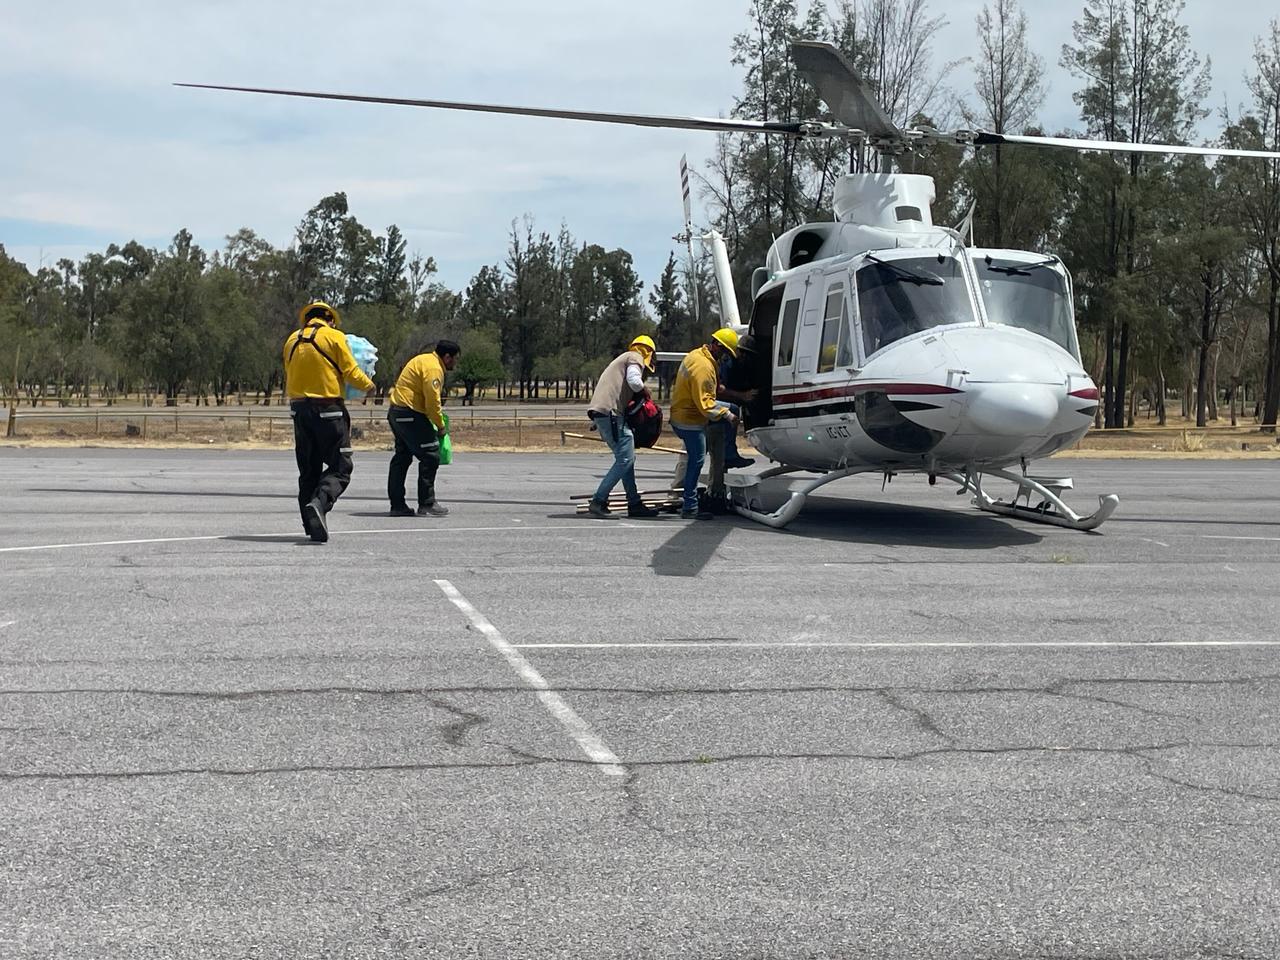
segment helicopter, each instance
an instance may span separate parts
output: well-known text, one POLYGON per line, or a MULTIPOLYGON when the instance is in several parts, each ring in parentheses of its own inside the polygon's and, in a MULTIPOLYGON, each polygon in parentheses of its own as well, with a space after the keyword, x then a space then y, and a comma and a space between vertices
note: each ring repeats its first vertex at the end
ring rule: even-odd
MULTIPOLYGON (((971 246, 962 231, 933 223, 934 182, 928 176, 888 172, 849 172, 834 187, 832 220, 798 225, 777 237, 751 278, 753 311, 747 324, 740 323, 724 239, 713 231, 701 237, 711 251, 724 325, 752 338, 753 350, 743 353, 757 397, 742 410, 747 439, 776 465, 757 474, 730 474, 726 481, 737 514, 779 529, 797 517, 809 495, 828 483, 858 474, 917 475, 954 482, 979 510, 1084 531, 1099 528, 1120 504, 1116 494, 1100 495, 1097 510, 1082 516, 1061 497, 1073 480, 1029 473, 1029 464, 1076 444, 1090 430, 1101 396, 1081 361, 1070 274, 1060 258, 1048 253, 971 246), (763 481, 793 473, 809 474, 778 508, 766 511, 761 490, 763 481), (989 479, 1013 483, 1011 498, 994 496, 987 488, 989 479)), ((841 140, 891 161, 924 142, 967 148, 1004 144, 1101 151, 1279 158, 1276 152, 897 126, 886 114, 874 92, 837 47, 821 41, 795 41, 791 58, 832 114, 830 119, 769 121, 612 113, 191 83, 176 86, 306 98, 388 104, 668 128, 841 140)), ((686 173, 683 169, 686 230, 677 239, 692 242, 686 173)))

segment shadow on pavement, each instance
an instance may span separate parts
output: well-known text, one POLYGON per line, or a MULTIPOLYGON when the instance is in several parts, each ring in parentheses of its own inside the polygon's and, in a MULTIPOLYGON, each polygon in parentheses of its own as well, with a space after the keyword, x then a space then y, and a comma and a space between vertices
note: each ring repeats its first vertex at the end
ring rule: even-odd
MULTIPOLYGON (((282 499, 297 502, 297 492, 252 492, 156 490, 151 489, 56 488, 26 488, 30 493, 64 493, 106 495, 169 496, 209 498, 233 498, 282 499)), ((560 504, 561 500, 513 500, 493 498, 462 498, 450 497, 441 501, 447 504, 458 503, 532 506, 554 506, 560 504)), ((343 495, 341 502, 363 502, 367 503, 386 502, 386 497, 380 496, 343 495)), ((381 514, 361 514, 365 516, 377 516, 381 514)))
POLYGON ((875 545, 917 546, 943 549, 982 550, 1037 544, 1043 540, 1043 534, 1017 521, 982 513, 975 508, 960 510, 948 509, 940 504, 937 508, 862 500, 811 496, 799 516, 784 530, 770 532, 814 539, 875 545))
POLYGON ((219 538, 226 541, 253 543, 292 544, 296 546, 318 546, 322 544, 314 544, 309 537, 302 535, 293 536, 289 535, 230 535, 219 538))
POLYGON ((709 521, 683 520, 676 517, 666 522, 681 524, 681 528, 654 550, 650 565, 656 575, 670 577, 695 577, 699 575, 733 529, 740 526, 732 517, 722 516, 709 521))

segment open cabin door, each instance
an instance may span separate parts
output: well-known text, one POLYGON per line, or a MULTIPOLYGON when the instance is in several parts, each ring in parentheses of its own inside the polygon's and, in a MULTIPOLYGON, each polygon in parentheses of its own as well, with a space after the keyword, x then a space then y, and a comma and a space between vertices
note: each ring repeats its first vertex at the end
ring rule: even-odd
MULTIPOLYGON (((799 352, 802 341, 802 320, 805 298, 810 285, 807 277, 794 277, 787 282, 785 289, 777 288, 781 301, 781 310, 777 317, 772 347, 767 360, 768 369, 762 372, 762 391, 771 392, 768 416, 773 417, 772 394, 791 392, 800 378, 799 369, 806 363, 801 358, 799 352)), ((761 421, 760 425, 767 425, 767 421, 761 421)))
MULTIPOLYGON (((779 286, 763 292, 756 299, 747 335, 752 338, 752 349, 740 351, 739 362, 747 368, 746 386, 757 391, 755 400, 743 408, 744 428, 749 429, 768 425, 772 416, 773 362, 778 319, 785 287, 779 286)), ((728 384, 734 388, 738 384, 728 384)))

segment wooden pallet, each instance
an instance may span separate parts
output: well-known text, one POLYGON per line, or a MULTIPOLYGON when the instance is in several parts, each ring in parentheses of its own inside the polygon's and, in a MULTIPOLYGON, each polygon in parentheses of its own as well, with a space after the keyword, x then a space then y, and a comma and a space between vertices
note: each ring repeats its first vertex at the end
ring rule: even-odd
MULTIPOLYGON (((645 506, 662 511, 678 511, 681 507, 682 501, 678 492, 669 496, 667 491, 655 492, 641 493, 641 501, 645 506)), ((620 496, 616 495, 609 497, 608 504, 610 510, 625 517, 628 504, 625 494, 620 496)), ((579 515, 584 515, 588 513, 591 494, 581 497, 574 497, 576 510, 579 515)))

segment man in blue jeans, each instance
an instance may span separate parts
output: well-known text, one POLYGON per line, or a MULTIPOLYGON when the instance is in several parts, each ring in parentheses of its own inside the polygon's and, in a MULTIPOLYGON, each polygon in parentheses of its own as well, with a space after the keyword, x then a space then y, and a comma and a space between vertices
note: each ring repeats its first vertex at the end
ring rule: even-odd
POLYGON ((635 452, 634 436, 625 419, 626 407, 633 397, 645 392, 644 371, 653 369, 656 346, 650 336, 640 335, 633 339, 627 351, 615 358, 600 375, 588 408, 588 415, 614 455, 614 463, 599 485, 587 509, 591 516, 608 520, 618 516, 609 509, 609 495, 621 479, 628 501, 627 513, 629 518, 655 518, 659 512, 644 505, 639 494, 634 474, 635 452))
MULTIPOLYGON (((710 422, 718 428, 722 421, 736 422, 736 415, 716 400, 719 363, 727 357, 736 356, 738 341, 736 333, 730 328, 722 328, 715 331, 710 342, 686 355, 677 373, 671 396, 670 420, 673 431, 685 446, 686 464, 682 486, 682 518, 703 520, 712 518, 712 512, 699 508, 698 483, 707 450, 707 429, 710 422)), ((718 464, 713 464, 712 474, 723 473, 718 464)))

